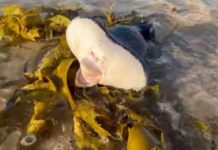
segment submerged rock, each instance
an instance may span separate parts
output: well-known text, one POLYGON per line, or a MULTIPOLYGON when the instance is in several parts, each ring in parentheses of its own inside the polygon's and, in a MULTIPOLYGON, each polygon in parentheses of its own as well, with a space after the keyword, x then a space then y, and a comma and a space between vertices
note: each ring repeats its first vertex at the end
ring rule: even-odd
POLYGON ((66 134, 67 135, 58 135, 54 136, 56 135, 53 136, 49 139, 43 142, 41 142, 41 143, 38 148, 38 149, 49 150, 72 150, 74 149, 72 145, 72 143, 73 145, 72 140, 70 136, 66 134))
POLYGON ((21 135, 22 135, 22 132, 17 130, 18 131, 14 131, 8 135, 6 139, 0 146, 0 150, 17 150, 17 144, 21 135))

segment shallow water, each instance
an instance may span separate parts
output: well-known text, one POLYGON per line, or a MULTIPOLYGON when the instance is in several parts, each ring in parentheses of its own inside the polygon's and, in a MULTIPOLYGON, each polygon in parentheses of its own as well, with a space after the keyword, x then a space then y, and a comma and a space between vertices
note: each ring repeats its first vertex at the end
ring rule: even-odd
MULTIPOLYGON (((171 142, 169 148, 173 150, 213 150, 218 149, 218 64, 218 1, 216 0, 131 0, 115 0, 115 5, 114 10, 118 15, 128 14, 135 10, 139 16, 143 16, 148 18, 156 24, 157 38, 160 41, 162 54, 161 58, 157 60, 151 60, 152 73, 152 77, 160 82, 161 92, 161 98, 155 108, 151 106, 150 111, 156 117, 159 124, 167 133, 168 138, 171 142), (210 123, 213 127, 213 131, 209 135, 194 128, 191 121, 193 117, 210 123)), ((37 51, 43 47, 44 43, 37 43, 37 46, 33 46, 34 43, 26 43, 19 47, 13 47, 8 50, 4 49, 0 49, 0 110, 3 109, 6 103, 12 96, 14 91, 25 83, 23 77, 23 72, 26 62, 36 56, 37 51)), ((60 8, 75 8, 75 4, 69 0, 63 1, 56 1, 50 0, 46 1, 40 0, 31 1, 27 0, 0 0, 0 6, 5 6, 11 3, 21 3, 26 6, 31 7, 40 6, 60 8)), ((16 149, 15 146, 22 133, 13 129, 13 131, 8 137, 3 135, 8 127, 0 128, 0 137, 6 138, 0 149, 16 149), (14 143, 11 148, 7 147, 8 143, 14 143)), ((100 12, 99 7, 99 1, 95 0, 75 0, 74 2, 79 3, 88 13, 93 14, 100 12), (97 9, 98 11, 92 12, 97 9)), ((54 148, 55 142, 60 141, 64 141, 69 138, 68 135, 60 135, 55 138, 45 142, 48 149, 54 148)))

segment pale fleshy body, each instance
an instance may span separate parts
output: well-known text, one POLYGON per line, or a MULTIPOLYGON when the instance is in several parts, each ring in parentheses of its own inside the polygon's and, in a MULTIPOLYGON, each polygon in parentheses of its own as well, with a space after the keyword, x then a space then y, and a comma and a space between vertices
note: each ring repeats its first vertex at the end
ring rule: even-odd
POLYGON ((78 18, 73 19, 67 29, 66 34, 67 41, 70 48, 72 52, 78 60, 80 64, 80 68, 77 73, 75 81, 76 85, 80 87, 90 87, 97 84, 107 85, 112 86, 117 88, 138 90, 146 86, 147 80, 143 67, 139 60, 133 56, 130 52, 126 50, 121 46, 110 39, 102 28, 94 21, 90 19, 77 17, 78 18))

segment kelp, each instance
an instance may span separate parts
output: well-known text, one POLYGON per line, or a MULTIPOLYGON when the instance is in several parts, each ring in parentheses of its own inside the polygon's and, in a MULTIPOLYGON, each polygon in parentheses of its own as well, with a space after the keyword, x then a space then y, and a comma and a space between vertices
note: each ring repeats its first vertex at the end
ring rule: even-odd
POLYGON ((116 23, 116 19, 113 14, 113 8, 115 4, 116 3, 114 3, 109 0, 106 1, 109 5, 108 11, 107 8, 102 5, 101 6, 102 11, 106 17, 108 22, 108 25, 111 26, 115 25, 116 23))
POLYGON ((200 130, 200 131, 203 135, 206 140, 210 141, 212 139, 212 135, 213 129, 211 124, 207 122, 202 120, 194 119, 193 122, 194 127, 199 130, 200 130))
MULTIPOLYGON (((17 5, 12 5, 2 9, 3 15, 0 19, 0 39, 12 39, 18 37, 33 41, 40 39, 47 40, 53 38, 53 32, 59 33, 59 42, 56 47, 47 53, 38 65, 37 69, 33 72, 26 72, 24 76, 28 79, 28 84, 21 88, 23 95, 19 101, 26 100, 33 101, 34 105, 33 113, 26 128, 26 132, 31 135, 38 135, 50 129, 54 126, 53 118, 48 117, 50 112, 58 102, 58 98, 63 96, 70 106, 72 113, 72 122, 73 120, 72 134, 75 138, 75 149, 91 149, 95 150, 102 149, 122 149, 133 150, 137 149, 144 150, 165 150, 165 139, 162 131, 149 116, 137 112, 128 106, 129 101, 132 103, 144 100, 144 95, 152 95, 152 98, 157 98, 159 95, 159 86, 157 85, 147 87, 138 92, 133 90, 124 90, 106 86, 98 85, 94 87, 85 89, 75 87, 74 82, 75 74, 79 67, 78 62, 69 49, 66 41, 64 32, 70 21, 68 17, 57 14, 53 16, 49 16, 42 18, 40 16, 40 9, 28 10, 24 9, 17 5), (32 20, 36 20, 33 25, 32 20)), ((108 27, 118 23, 110 17, 112 17, 112 5, 109 13, 106 14, 108 22, 108 27)))
POLYGON ((25 39, 35 41, 36 38, 40 37, 39 32, 39 28, 33 26, 29 27, 28 27, 31 21, 36 19, 36 16, 39 20, 39 14, 40 10, 37 9, 28 11, 22 8, 18 5, 11 5, 7 7, 2 9, 3 15, 2 17, 1 15, 0 26, 1 26, 3 31, 1 35, 1 37, 5 37, 11 40, 17 36, 18 35, 25 39))
MULTIPOLYGON (((132 14, 127 16, 121 17, 115 16, 113 10, 115 6, 115 2, 111 0, 106 0, 106 5, 107 3, 108 7, 104 5, 103 2, 104 1, 101 1, 102 3, 99 4, 101 4, 100 7, 102 12, 105 16, 107 21, 106 26, 108 27, 113 26, 117 24, 129 24, 134 18, 134 13, 136 12, 132 12, 132 14)), ((104 2, 105 4, 105 1, 104 2)))
POLYGON ((59 32, 64 33, 67 26, 70 21, 70 20, 67 16, 59 15, 52 16, 48 12, 46 16, 42 17, 41 18, 41 14, 42 10, 40 8, 32 9, 28 10, 23 8, 19 5, 14 4, 1 9, 1 10, 3 14, 0 18, 0 40, 5 39, 10 41, 14 41, 19 37, 28 40, 35 41, 38 39, 52 39, 53 35, 53 32, 59 32))
MULTIPOLYGON (((160 133, 155 135, 161 139, 161 130, 155 125, 153 121, 148 118, 144 118, 137 114, 127 107, 119 103, 125 101, 133 100, 133 91, 120 90, 116 89, 111 89, 105 86, 103 87, 96 87, 95 92, 100 94, 100 97, 107 99, 98 102, 96 97, 91 96, 88 90, 83 89, 81 93, 80 92, 81 97, 73 96, 73 93, 71 92, 69 82, 73 82, 72 78, 67 77, 69 72, 70 72, 71 67, 75 61, 75 57, 61 60, 59 65, 55 68, 50 75, 50 82, 48 78, 46 84, 52 84, 49 86, 43 86, 35 85, 36 82, 46 77, 42 74, 35 74, 36 81, 30 84, 25 86, 24 90, 36 91, 40 88, 46 88, 51 91, 61 94, 65 95, 73 111, 72 115, 73 125, 73 134, 76 138, 76 146, 78 149, 82 149, 86 148, 91 149, 99 149, 103 147, 110 149, 112 149, 113 141, 123 143, 128 142, 127 149, 131 150, 132 146, 131 145, 135 146, 135 144, 146 149, 151 148, 152 144, 148 143, 148 138, 142 130, 138 130, 137 129, 135 133, 135 128, 144 128, 148 127, 153 129, 151 132, 156 133, 160 133), (120 101, 116 94, 123 95, 124 100, 120 101), (136 139, 139 138, 141 142, 136 142, 131 139, 136 139), (52 82, 53 77, 55 77, 56 83, 52 82), (109 93, 116 93, 114 98, 114 94, 110 95, 109 93), (129 137, 127 142, 126 137, 129 137), (35 89, 31 88, 35 86, 35 89), (144 139, 140 138, 144 137, 144 139)), ((46 125, 46 119, 35 119, 37 115, 41 113, 43 108, 47 110, 50 105, 44 107, 48 103, 52 103, 53 99, 48 97, 47 102, 39 100, 35 101, 34 114, 31 120, 27 129, 28 133, 36 133, 42 132, 46 125)))
POLYGON ((143 130, 141 126, 139 125, 135 125, 135 126, 129 129, 129 135, 127 147, 127 150, 139 149, 142 150, 150 150, 151 148, 149 138, 147 137, 146 136, 143 132, 143 130), (135 137, 137 137, 137 141, 136 139, 135 137))
POLYGON ((66 28, 70 22, 70 19, 64 16, 60 15, 57 15, 49 19, 51 21, 49 25, 51 28, 59 32, 63 31, 65 28, 66 30, 66 28))

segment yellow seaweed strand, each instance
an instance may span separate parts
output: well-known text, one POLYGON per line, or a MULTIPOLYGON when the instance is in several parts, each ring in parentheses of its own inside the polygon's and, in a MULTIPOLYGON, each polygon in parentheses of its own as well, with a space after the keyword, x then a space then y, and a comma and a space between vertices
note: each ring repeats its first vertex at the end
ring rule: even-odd
POLYGON ((136 125, 134 126, 128 130, 129 134, 127 145, 127 150, 149 150, 151 149, 150 142, 150 141, 143 131, 142 126, 138 125, 136 125))
POLYGON ((62 61, 61 62, 56 69, 54 73, 56 75, 62 80, 63 85, 61 89, 61 90, 66 97, 70 105, 72 110, 74 110, 76 106, 75 103, 75 102, 70 92, 67 81, 67 77, 68 71, 70 67, 75 60, 76 59, 66 59, 62 61))
POLYGON ((45 112, 48 108, 47 104, 45 103, 47 102, 40 102, 36 101, 34 107, 34 114, 32 116, 27 128, 27 132, 33 134, 39 133, 40 132, 45 128, 46 124, 46 120, 37 118, 39 116, 42 114, 46 113, 45 112))
POLYGON ((116 24, 116 20, 113 15, 113 10, 115 3, 113 3, 109 0, 105 1, 109 4, 109 10, 105 10, 107 9, 102 5, 101 4, 101 9, 105 16, 106 16, 108 23, 109 26, 111 26, 115 24, 116 24))

